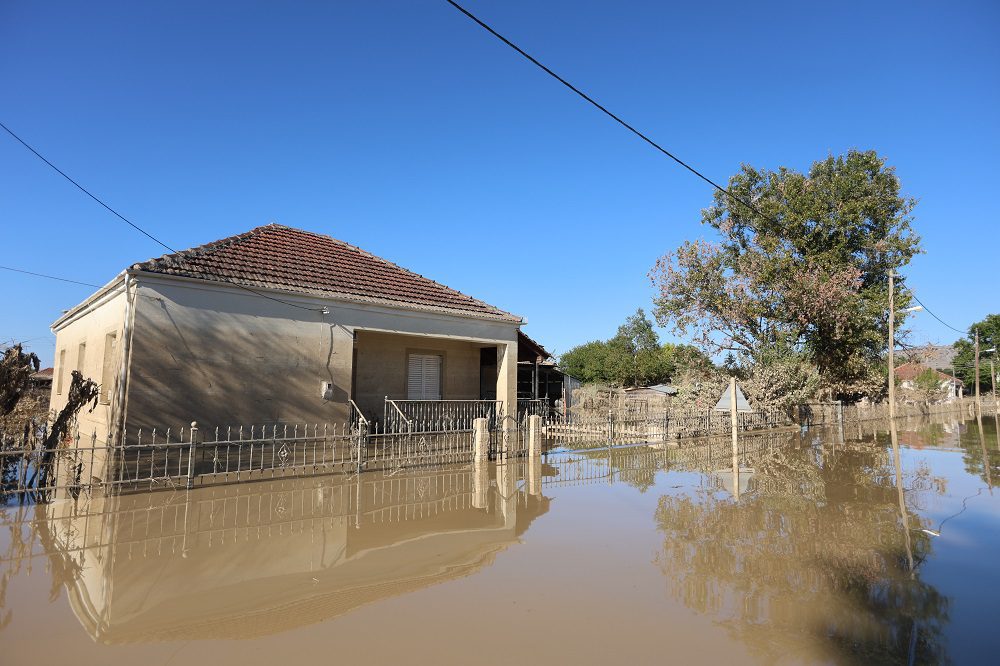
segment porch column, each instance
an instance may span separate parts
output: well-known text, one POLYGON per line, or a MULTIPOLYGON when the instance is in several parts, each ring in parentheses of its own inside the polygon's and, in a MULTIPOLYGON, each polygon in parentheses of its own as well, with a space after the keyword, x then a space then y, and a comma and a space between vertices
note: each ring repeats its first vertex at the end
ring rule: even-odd
POLYGON ((498 401, 502 401, 505 415, 517 418, 517 358, 518 352, 516 340, 497 346, 497 374, 496 395, 498 401))

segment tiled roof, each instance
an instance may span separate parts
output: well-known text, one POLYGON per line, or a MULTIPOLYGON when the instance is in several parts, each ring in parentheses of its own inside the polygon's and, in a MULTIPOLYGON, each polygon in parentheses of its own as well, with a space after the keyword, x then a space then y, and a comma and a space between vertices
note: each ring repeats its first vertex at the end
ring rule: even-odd
MULTIPOLYGON (((895 372, 897 378, 901 381, 914 381, 921 373, 926 371, 930 367, 920 364, 910 362, 896 367, 895 372)), ((935 370, 937 376, 940 381, 953 381, 952 376, 939 371, 935 370)), ((955 379, 956 385, 964 385, 960 379, 955 379)))
POLYGON ((520 318, 399 266, 356 247, 328 236, 276 224, 268 224, 238 235, 134 265, 135 270, 255 287, 436 311, 460 313, 518 322, 520 318))

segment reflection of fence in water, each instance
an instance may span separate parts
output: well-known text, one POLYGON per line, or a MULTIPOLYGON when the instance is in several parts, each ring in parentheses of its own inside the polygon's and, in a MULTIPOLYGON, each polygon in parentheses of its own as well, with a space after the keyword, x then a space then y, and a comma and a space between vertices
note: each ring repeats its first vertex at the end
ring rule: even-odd
MULTIPOLYGON (((203 546, 253 540, 342 524, 352 528, 420 520, 473 508, 475 478, 472 470, 451 468, 429 472, 396 474, 372 473, 332 482, 290 479, 250 485, 209 487, 172 497, 162 493, 125 495, 12 510, 7 515, 10 529, 37 528, 39 512, 44 512, 48 535, 64 553, 113 546, 119 556, 134 557, 182 553, 196 540, 203 546), (113 534, 106 528, 112 524, 116 527, 113 534)), ((36 534, 22 535, 27 545, 14 559, 20 560, 43 555, 47 549, 36 534)))

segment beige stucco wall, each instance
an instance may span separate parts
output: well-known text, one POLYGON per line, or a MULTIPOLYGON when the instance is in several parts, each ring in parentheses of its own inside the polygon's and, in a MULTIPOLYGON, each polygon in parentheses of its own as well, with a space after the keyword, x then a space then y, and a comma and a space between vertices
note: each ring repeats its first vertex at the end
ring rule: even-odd
POLYGON ((442 349, 447 352, 445 389, 448 397, 479 398, 479 345, 509 343, 516 358, 517 324, 322 299, 281 295, 277 297, 302 307, 296 307, 232 287, 139 273, 136 277, 138 289, 128 389, 127 428, 179 428, 197 420, 204 434, 217 426, 284 423, 341 423, 349 419, 348 399, 351 392, 355 330, 363 340, 384 340, 383 350, 399 360, 398 367, 384 358, 375 363, 359 362, 359 369, 381 368, 358 376, 358 385, 378 404, 368 403, 380 416, 385 392, 374 380, 391 381, 405 397, 405 346, 392 342, 394 335, 404 333, 414 341, 409 348, 442 349), (332 399, 323 399, 320 386, 322 382, 333 382, 332 399), (314 310, 327 307, 326 315, 314 310))
POLYGON ((104 368, 106 337, 109 333, 115 334, 117 343, 110 361, 114 369, 109 393, 103 390, 97 407, 92 411, 82 410, 78 417, 79 428, 84 438, 95 433, 99 441, 105 441, 112 423, 112 406, 114 393, 117 389, 122 356, 126 303, 123 281, 113 287, 61 324, 55 332, 56 336, 53 380, 50 399, 50 409, 58 412, 66 405, 72 370, 80 370, 85 377, 101 383, 104 368), (82 366, 79 357, 80 343, 87 344, 82 366), (112 400, 106 400, 104 396, 111 396, 112 400))
POLYGON ((140 279, 132 346, 126 418, 128 430, 181 428, 196 420, 205 435, 216 427, 286 423, 340 423, 347 418, 346 401, 351 379, 352 333, 325 320, 321 313, 290 307, 247 292, 236 293, 200 288, 195 284, 140 279), (332 400, 324 399, 320 391, 323 380, 334 384, 332 400))
POLYGON ((389 334, 359 330, 357 334, 357 358, 355 372, 355 400, 368 418, 381 418, 385 398, 407 399, 407 381, 408 357, 409 353, 437 354, 442 357, 441 387, 442 399, 449 400, 467 399, 475 400, 480 398, 480 349, 487 344, 458 340, 389 334))

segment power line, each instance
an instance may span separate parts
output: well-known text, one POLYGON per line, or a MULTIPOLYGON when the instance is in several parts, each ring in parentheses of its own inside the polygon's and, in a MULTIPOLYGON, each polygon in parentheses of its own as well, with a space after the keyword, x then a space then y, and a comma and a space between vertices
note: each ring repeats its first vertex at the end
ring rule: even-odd
MULTIPOLYGON (((128 219, 81 185, 40 153, 0 121, 0 127, 32 153, 68 181, 122 221, 173 254, 179 254, 179 252, 128 219)), ((279 298, 273 297, 232 281, 220 278, 220 281, 261 297, 292 307, 315 312, 324 312, 325 308, 313 308, 292 303, 279 298)), ((11 268, 13 271, 70 282, 76 281, 11 268)), ((87 286, 98 287, 86 283, 78 282, 87 286)))
POLYGON ((2 265, 0 265, 0 269, 18 273, 60 281, 96 288, 99 288, 100 285, 84 282, 66 278, 39 273, 11 267, 2 265))
POLYGON ((908 287, 904 287, 924 310, 944 326, 963 335, 967 335, 968 331, 964 331, 956 328, 946 323, 925 305, 917 296, 912 289, 908 287))
POLYGON ((482 20, 453 0, 445 0, 452 6, 495 37, 573 92, 660 152, 720 192, 735 200, 762 217, 766 217, 759 209, 744 199, 734 194, 724 187, 720 185, 634 127, 525 51, 482 20))
POLYGON ((126 218, 80 184, 46 158, 4 124, 0 121, 0 127, 4 130, 27 149, 80 190, 107 210, 127 224, 167 250, 173 253, 178 252, 126 218))

